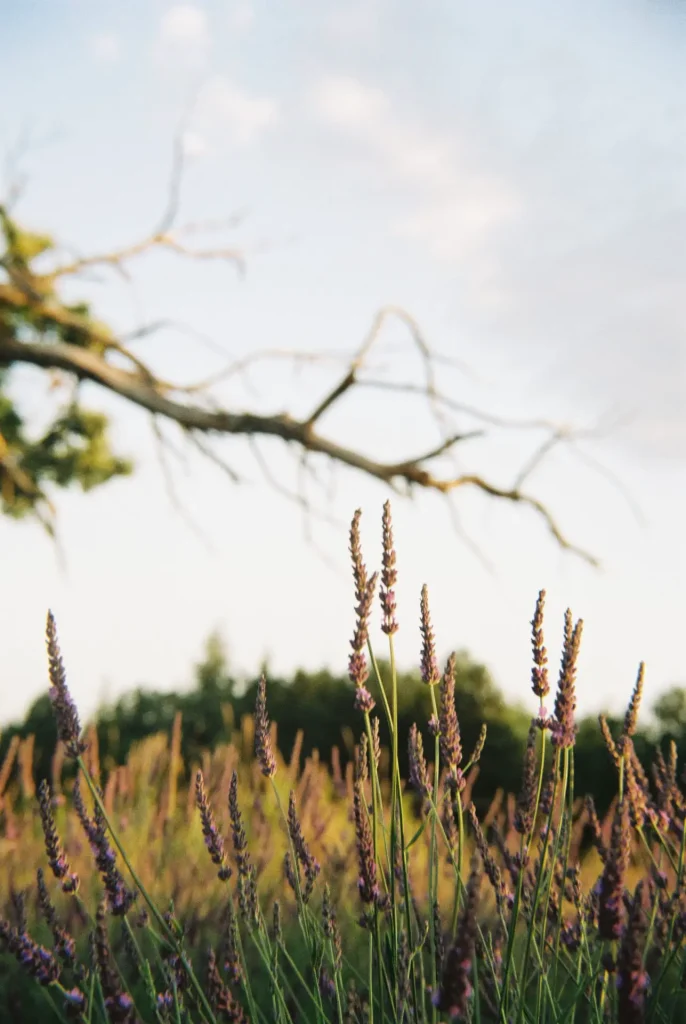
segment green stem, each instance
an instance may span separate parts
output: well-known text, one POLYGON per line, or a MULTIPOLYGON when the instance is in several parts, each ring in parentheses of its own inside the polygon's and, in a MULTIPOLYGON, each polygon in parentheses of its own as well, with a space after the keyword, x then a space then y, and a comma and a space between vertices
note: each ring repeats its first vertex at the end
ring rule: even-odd
POLYGON ((560 896, 560 906, 556 929, 554 961, 553 992, 557 991, 557 977, 559 957, 559 949, 563 917, 563 908, 565 896, 567 868, 568 868, 570 846, 572 834, 574 787, 574 757, 573 748, 565 749, 565 757, 568 762, 569 774, 567 801, 568 826, 566 835, 562 873, 562 890, 560 896))
MULTIPOLYGON (((551 857, 549 878, 543 910, 541 928, 541 946, 545 952, 547 941, 548 913, 553 886, 555 882, 555 870, 560 850, 560 843, 565 825, 565 806, 569 782, 569 749, 565 747, 563 751, 563 771, 562 788, 560 802, 560 819, 555 834, 551 857)), ((551 816, 555 808, 555 800, 552 801, 551 816)), ((560 916, 562 912, 562 904, 559 909, 560 916)), ((543 1019, 545 1022, 546 1008, 543 1019)))
POLYGON ((76 761, 83 774, 94 800, 98 806, 104 822, 135 884, 138 888, 161 929, 173 946, 182 963, 197 997, 212 1024, 217 1024, 216 1018, 211 1009, 209 1002, 186 954, 176 935, 168 925, 162 914, 148 893, 139 876, 132 864, 118 836, 111 823, 103 801, 81 756, 76 761))
MULTIPOLYGON (((651 994, 651 1005, 647 1019, 650 1023, 658 1006, 658 995, 668 971, 679 950, 681 943, 678 943, 676 948, 663 965, 660 973, 653 986, 651 994)), ((675 881, 675 891, 682 891, 683 877, 686 854, 686 821, 682 821, 682 833, 676 880, 675 881)), ((667 941, 665 945, 665 949, 671 949, 674 931, 679 914, 678 905, 671 918, 667 941)))
MULTIPOLYGON (((438 881, 438 858, 435 816, 431 816, 431 824, 429 882, 430 945, 431 965, 431 976, 432 994, 437 991, 438 981, 436 955, 436 946, 434 928, 434 903, 437 903, 438 881)), ((434 770, 433 793, 437 796, 440 778, 440 741, 438 731, 434 738, 434 770)), ((434 685, 430 685, 430 689, 433 717, 438 722, 438 711, 434 685)), ((435 1024, 437 1017, 437 1009, 431 1001, 431 1022, 435 1024)))
MULTIPOLYGON (((554 784, 551 805, 540 860, 540 867, 536 881, 529 925, 527 932, 525 951, 521 972, 521 982, 519 996, 519 1004, 516 1018, 517 1024, 520 1024, 525 1011, 526 981, 526 975, 535 928, 536 913, 545 871, 545 862, 547 854, 548 842, 552 827, 552 821, 556 800, 558 783, 559 761, 559 751, 557 751, 554 768, 554 784)), ((545 919, 543 926, 545 930, 545 919)))
MULTIPOLYGON (((368 749, 368 762, 371 781, 372 799, 372 826, 373 848, 375 863, 379 866, 378 851, 378 832, 379 808, 383 814, 383 807, 373 742, 373 738, 369 713, 365 711, 364 715, 368 749)), ((383 965, 380 919, 378 906, 374 906, 374 928, 377 957, 377 970, 381 1021, 385 1017, 384 1002, 383 965)))
MULTIPOLYGON (((389 643, 392 685, 393 737, 393 760, 395 803, 392 799, 392 828, 396 826, 395 811, 397 805, 400 830, 400 851, 403 881, 405 922, 409 947, 413 948, 412 913, 406 848, 405 841, 404 813, 399 762, 397 672, 393 635, 389 633, 389 643)), ((418 1019, 420 1012, 420 1005, 415 966, 411 966, 411 980, 415 1013, 418 1019)), ((395 881, 392 890, 395 895, 395 881)), ((393 850, 393 830, 391 833, 393 850)), ((397 957, 398 949, 397 945, 395 952, 397 957)))

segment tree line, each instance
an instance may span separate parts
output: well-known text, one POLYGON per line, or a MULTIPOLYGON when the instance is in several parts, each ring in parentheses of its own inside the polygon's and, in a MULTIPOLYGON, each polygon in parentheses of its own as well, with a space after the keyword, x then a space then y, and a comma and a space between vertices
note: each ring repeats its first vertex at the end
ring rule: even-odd
MULTIPOLYGON (((244 715, 252 714, 258 679, 240 680, 232 674, 221 638, 214 633, 207 641, 203 659, 195 666, 192 686, 181 692, 161 692, 140 686, 100 710, 94 718, 103 773, 124 762, 134 744, 155 733, 171 731, 176 712, 182 712, 182 755, 186 774, 200 761, 203 752, 225 742, 244 715)), ((291 678, 269 675, 269 709, 272 720, 277 723, 277 744, 284 759, 290 759, 299 729, 304 731, 300 757, 308 757, 316 747, 322 760, 330 762, 334 746, 338 748, 342 765, 352 758, 360 730, 359 714, 353 708, 353 688, 348 678, 323 669, 315 672, 297 670, 291 678)), ((473 748, 485 723, 489 731, 473 794, 477 803, 489 802, 499 788, 512 793, 518 785, 531 712, 523 704, 507 702, 486 668, 461 651, 456 664, 456 705, 466 757, 473 748)), ((575 759, 575 791, 579 795, 591 792, 601 813, 608 808, 616 789, 616 780, 596 716, 579 719, 575 759)), ((657 746, 664 749, 672 739, 682 751, 686 749, 686 689, 675 687, 660 698, 653 708, 654 726, 636 733, 635 748, 648 772, 657 746)), ((0 763, 14 737, 34 736, 34 778, 49 778, 57 736, 47 691, 32 704, 23 721, 6 727, 0 740, 0 763)), ((406 738, 413 722, 423 729, 426 750, 432 750, 426 726, 431 714, 430 695, 417 670, 399 672, 398 683, 400 736, 406 738)), ((407 753, 404 742, 400 747, 401 770, 407 778, 407 753)), ((611 730, 618 736, 622 720, 607 716, 611 730)), ((389 743, 381 713, 381 742, 389 743)), ((389 668, 381 662, 382 676, 389 668)))

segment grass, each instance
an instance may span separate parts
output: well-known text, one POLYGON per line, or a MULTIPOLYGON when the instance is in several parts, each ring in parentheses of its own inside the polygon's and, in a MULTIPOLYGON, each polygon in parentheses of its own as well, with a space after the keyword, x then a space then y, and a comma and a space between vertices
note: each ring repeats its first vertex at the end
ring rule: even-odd
POLYGON ((641 666, 620 736, 606 735, 609 770, 616 770, 618 796, 603 824, 574 789, 575 679, 583 625, 567 613, 559 677, 552 687, 543 635, 544 593, 540 593, 532 624, 534 715, 521 777, 512 796, 499 793, 480 822, 469 793, 479 759, 495 756, 485 735, 473 752, 463 750, 454 704, 454 662, 438 667, 426 589, 421 594, 421 672, 432 697, 433 716, 407 737, 398 735, 394 637, 398 627, 394 591, 397 573, 389 505, 384 506, 381 573, 369 575, 361 554, 357 512, 350 531, 357 615, 349 666, 360 723, 354 764, 324 766, 315 754, 301 766, 298 740, 289 764, 280 759, 268 713, 268 681, 259 687, 256 709, 199 766, 180 763, 182 720, 178 715, 170 736, 153 736, 134 748, 126 762, 101 779, 95 730, 83 737, 68 688, 52 616, 48 622, 50 688, 60 739, 49 787, 31 778, 31 739, 13 744, 0 771, 0 885, 6 913, 0 924, 0 999, 7 1019, 97 1022, 236 1022, 434 1024, 457 1019, 501 1024, 686 1020, 683 998, 684 870, 686 803, 676 772, 676 751, 658 755, 650 783, 635 756, 632 743, 644 684, 641 666), (370 618, 378 590, 390 671, 381 679, 370 633, 370 618), (392 747, 384 754, 377 743, 379 715, 388 723, 392 747), (410 741, 410 780, 400 778, 398 750, 410 741), (366 683, 376 675, 381 706, 376 707, 366 683), (420 731, 428 725, 431 740, 424 751, 420 731))

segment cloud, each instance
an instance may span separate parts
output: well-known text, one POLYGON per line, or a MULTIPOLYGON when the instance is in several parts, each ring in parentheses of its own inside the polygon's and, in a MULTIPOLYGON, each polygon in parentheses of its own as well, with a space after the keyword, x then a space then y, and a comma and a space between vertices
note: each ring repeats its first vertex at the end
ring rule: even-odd
POLYGON ((220 140, 227 139, 236 146, 247 147, 256 143, 278 121, 279 111, 278 101, 269 96, 253 95, 223 75, 218 75, 208 81, 202 90, 198 101, 196 117, 194 121, 199 137, 220 140))
POLYGON ((371 128, 378 127, 388 114, 390 106, 388 98, 382 90, 364 84, 355 78, 344 76, 327 76, 316 84, 311 97, 314 110, 324 120, 334 126, 348 130, 357 135, 364 134, 371 128))
POLYGON ((459 255, 465 257, 484 242, 490 233, 517 216, 519 209, 519 198, 516 190, 500 176, 485 173, 471 149, 473 140, 433 132, 398 112, 386 91, 349 76, 330 75, 319 80, 311 91, 310 102, 314 114, 370 161, 373 169, 392 184, 410 189, 408 212, 400 215, 388 226, 393 235, 412 239, 423 244, 438 258, 452 260, 459 255))
POLYGON ((439 112, 415 97, 417 115, 393 100, 389 92, 351 76, 324 76, 309 90, 310 109, 336 141, 330 148, 339 162, 353 157, 376 194, 381 181, 389 233, 414 244, 420 259, 435 259, 454 282, 455 301, 450 316, 496 367, 504 360, 522 369, 522 386, 534 401, 549 395, 552 414, 592 422, 599 416, 631 421, 621 434, 627 445, 651 458, 685 458, 686 447, 686 180, 678 170, 686 159, 686 112, 668 100, 686 87, 686 71, 674 64, 664 84, 649 62, 639 67, 619 52, 610 74, 603 47, 586 53, 561 49, 521 55, 522 67, 501 72, 486 65, 478 98, 467 87, 439 112))
POLYGON ((183 133, 181 144, 184 156, 191 160, 203 157, 209 152, 209 147, 206 139, 201 135, 195 132, 189 131, 183 133))
POLYGON ((116 63, 119 59, 121 55, 121 50, 119 37, 113 32, 102 32, 93 36, 90 41, 90 48, 93 55, 99 63, 110 64, 116 63))
POLYGON ((326 30, 333 39, 343 43, 369 44, 375 40, 378 34, 381 18, 380 6, 371 0, 365 0, 361 3, 352 0, 348 0, 347 4, 333 9, 328 12, 325 24, 326 30))
POLYGON ((253 4, 248 0, 242 1, 231 5, 229 13, 229 27, 236 32, 245 32, 251 27, 255 20, 255 10, 253 4))
POLYGON ((204 10, 193 4, 175 4, 165 13, 161 20, 158 41, 158 52, 164 59, 176 62, 180 60, 185 64, 194 66, 204 62, 210 47, 210 34, 207 16, 204 10))

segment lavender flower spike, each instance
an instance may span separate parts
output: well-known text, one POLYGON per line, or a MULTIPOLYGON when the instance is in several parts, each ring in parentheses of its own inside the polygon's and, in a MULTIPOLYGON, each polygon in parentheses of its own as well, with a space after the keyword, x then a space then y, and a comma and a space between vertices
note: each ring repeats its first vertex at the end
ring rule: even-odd
POLYGON ((455 705, 455 670, 456 658, 454 653, 449 657, 440 686, 439 737, 441 755, 448 774, 449 783, 453 789, 460 787, 461 777, 458 773, 462 758, 462 748, 460 730, 455 705))
POLYGON ((76 955, 76 945, 74 940, 67 930, 60 925, 57 914, 49 895, 42 869, 38 867, 37 874, 37 881, 38 903, 44 917, 52 932, 55 944, 55 953, 69 966, 73 965, 76 955))
POLYGON ((46 639, 49 663, 49 677, 50 681, 49 696, 53 706, 59 737, 64 743, 68 756, 75 759, 85 752, 87 746, 81 738, 81 729, 78 711, 69 691, 66 680, 66 674, 57 638, 56 625, 53 614, 49 610, 47 618, 46 639))
POLYGON ((374 586, 370 580, 362 555, 360 535, 360 528, 361 509, 355 512, 350 529, 350 550, 355 588, 356 614, 356 629, 351 644, 354 653, 351 657, 349 669, 352 681, 359 685, 363 685, 368 675, 364 653, 368 635, 368 622, 372 604, 377 575, 373 575, 374 586))
POLYGON ((624 913, 625 878, 629 865, 631 842, 628 801, 625 799, 617 806, 614 819, 609 853, 605 861, 604 869, 598 884, 598 927, 600 938, 615 942, 621 937, 624 913))
POLYGON ((358 890, 363 904, 372 905, 379 903, 380 899, 380 892, 377 880, 377 867, 374 855, 372 834, 366 810, 366 804, 361 780, 355 784, 353 805, 356 840, 359 868, 358 890))
POLYGON ((133 1001, 130 995, 122 986, 121 978, 114 962, 110 947, 107 928, 106 907, 105 903, 101 902, 96 913, 96 926, 92 936, 93 951, 104 998, 104 1006, 109 1019, 120 1024, 135 1024, 137 1018, 133 1001))
POLYGON ((539 699, 543 703, 544 698, 548 695, 550 688, 547 665, 548 661, 546 649, 544 645, 543 620, 546 591, 541 589, 538 596, 534 617, 531 623, 532 629, 532 645, 534 665, 532 672, 532 691, 539 699))
POLYGON ((583 621, 579 620, 572 628, 572 614, 568 608, 565 615, 565 632, 558 688, 555 703, 555 721, 552 738, 554 744, 563 749, 572 747, 575 741, 576 727, 574 717, 576 706, 575 684, 576 680, 576 669, 583 626, 583 621))
POLYGON ((258 920, 258 902, 256 882, 256 871, 249 854, 246 834, 238 802, 238 776, 234 768, 230 784, 228 804, 231 823, 233 844, 238 868, 238 882, 237 886, 240 911, 244 919, 252 924, 256 924, 258 920))
POLYGON ((43 780, 39 786, 38 793, 41 823, 44 835, 45 845, 48 861, 54 876, 61 884, 64 893, 71 893, 77 890, 79 883, 78 875, 70 873, 70 865, 56 829, 52 806, 51 794, 47 781, 43 780))
POLYGON ((214 817, 205 788, 202 772, 198 771, 196 777, 196 804, 200 813, 203 834, 208 851, 212 861, 218 868, 218 876, 220 880, 226 881, 231 877, 232 871, 226 861, 223 839, 217 828, 214 817))
POLYGON ((645 941, 648 930, 648 918, 646 912, 646 903, 649 908, 649 894, 644 880, 638 883, 631 905, 628 923, 623 935, 617 962, 618 1019, 627 1024, 641 1024, 645 1019, 647 993, 650 983, 650 978, 644 966, 644 951, 645 941))
POLYGON ((349 657, 348 668, 349 677, 355 686, 355 709, 364 713, 370 713, 376 705, 366 685, 369 674, 365 651, 368 641, 368 628, 378 576, 376 572, 369 577, 362 556, 359 529, 361 511, 357 509, 352 521, 350 531, 350 549, 355 587, 356 613, 355 629, 350 644, 352 651, 349 657))
POLYGON ((8 921, 0 918, 0 939, 5 947, 19 962, 28 973, 37 980, 40 985, 47 986, 56 981, 60 975, 60 967, 53 953, 49 950, 37 944, 25 930, 19 930, 11 925, 8 921))
POLYGON ((74 808, 88 838, 90 847, 101 875, 111 913, 115 916, 123 916, 128 913, 137 896, 136 891, 129 889, 116 865, 116 855, 109 842, 104 818, 97 804, 94 808, 94 815, 91 819, 86 809, 81 792, 78 775, 74 785, 72 796, 74 808))
POLYGON ((631 699, 625 715, 624 730, 624 735, 629 737, 633 736, 636 730, 638 715, 643 691, 645 667, 644 663, 640 662, 637 677, 631 699))
POLYGON ((536 799, 536 724, 534 720, 529 730, 525 754, 521 788, 514 817, 514 828, 521 836, 529 837, 534 825, 534 811, 536 799))
POLYGON ((276 761, 272 749, 270 733, 270 724, 267 712, 266 701, 266 679, 263 673, 258 684, 255 714, 255 746, 256 756, 264 776, 270 778, 276 774, 276 761))
POLYGON ((429 778, 429 774, 424 753, 422 736, 414 722, 410 729, 408 744, 409 752, 409 773, 412 784, 423 797, 428 798, 432 795, 433 788, 429 778))
POLYGON ((350 530, 350 553, 352 561, 356 600, 359 604, 363 599, 367 591, 368 579, 367 569, 363 560, 360 533, 360 521, 362 513, 361 509, 357 509, 352 520, 350 530))
POLYGON ((390 636, 399 629, 396 617, 396 600, 394 588, 397 582, 396 555, 393 537, 390 501, 386 501, 383 508, 382 531, 382 564, 380 597, 383 614, 382 631, 390 636))
MULTIPOLYGON (((301 824, 297 814, 295 794, 292 790, 289 795, 288 828, 297 859, 302 866, 305 876, 306 883, 302 894, 303 902, 307 904, 312 894, 316 879, 320 872, 320 864, 310 851, 303 834, 301 824)), ((298 871, 297 865, 293 865, 293 870, 298 871)), ((297 887, 293 886, 294 892, 297 887)))
POLYGON ((430 615, 428 596, 428 587, 424 585, 421 592, 420 611, 420 628, 422 639, 421 664, 421 676, 425 684, 434 685, 440 681, 440 674, 436 655, 435 638, 430 615))
POLYGON ((435 995, 433 1001, 436 1007, 451 1018, 462 1019, 466 1017, 472 990, 470 979, 477 927, 476 916, 476 908, 480 882, 480 872, 473 868, 468 887, 466 906, 460 923, 455 941, 445 956, 443 973, 439 990, 435 995))

